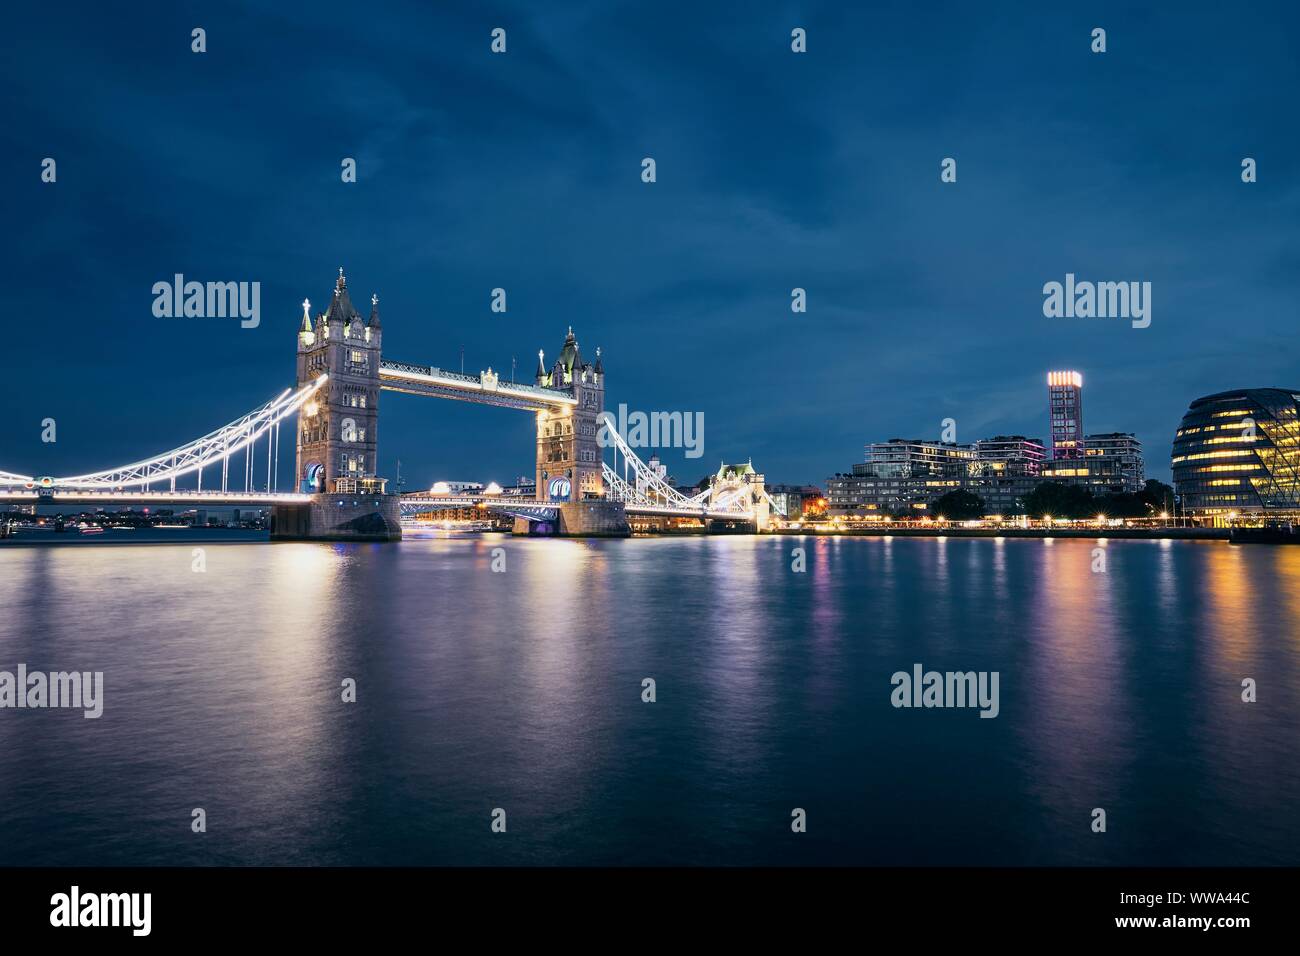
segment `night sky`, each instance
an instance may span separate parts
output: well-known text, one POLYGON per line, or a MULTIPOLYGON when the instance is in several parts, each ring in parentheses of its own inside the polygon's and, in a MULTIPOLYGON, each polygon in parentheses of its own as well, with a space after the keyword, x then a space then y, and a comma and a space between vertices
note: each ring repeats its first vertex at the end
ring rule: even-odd
MULTIPOLYGON (((1296 4, 1148 3, 762 3, 316 3, 19 4, 6 11, 3 143, 5 329, 0 471, 61 475, 121 464, 174 446, 230 421, 293 384, 295 335, 304 296, 324 309, 341 265, 358 308, 379 292, 387 358, 454 369, 511 371, 531 380, 539 346, 552 361, 571 323, 586 354, 603 347, 610 407, 705 413, 704 457, 664 456, 683 482, 749 456, 770 481, 818 482, 862 459, 865 441, 937 436, 951 416, 960 442, 1005 432, 1048 437, 1045 373, 1055 367, 1083 372, 1085 429, 1137 431, 1152 475, 1167 480, 1171 434, 1193 397, 1238 386, 1300 387, 1295 340, 1300 296, 1300 74, 1296 4), (1044 318, 1042 286, 1070 272, 1084 279, 1153 283, 1152 321, 1044 318), (179 273, 200 281, 261 281, 261 321, 154 318, 151 285, 179 273), (791 313, 791 288, 807 288, 808 313, 791 313), (790 52, 791 28, 808 30, 808 53, 790 52), (509 312, 489 311, 492 288, 507 289, 509 312), (958 160, 958 182, 940 183, 942 158, 958 160), (489 52, 492 28, 507 30, 507 54, 489 52), (58 443, 41 443, 41 419, 57 420, 58 443), (194 26, 206 28, 208 53, 190 52, 194 26), (41 183, 42 158, 57 159, 57 183, 41 183), (1258 160, 1258 183, 1240 181, 1245 156, 1258 160), (658 182, 641 183, 641 159, 656 159, 658 182), (357 159, 358 182, 340 182, 343 158, 357 159), (1089 51, 1095 26, 1107 29, 1107 53, 1089 51)), ((508 482, 533 470, 533 420, 518 412, 384 393, 380 429, 381 471, 391 476, 398 457, 410 488, 442 479, 508 482)))

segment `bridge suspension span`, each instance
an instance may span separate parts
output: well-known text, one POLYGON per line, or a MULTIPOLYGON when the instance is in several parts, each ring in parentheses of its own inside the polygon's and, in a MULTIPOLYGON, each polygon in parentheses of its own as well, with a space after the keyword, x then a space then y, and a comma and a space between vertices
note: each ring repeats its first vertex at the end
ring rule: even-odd
POLYGON ((622 501, 628 511, 670 515, 752 519, 764 506, 772 513, 784 516, 784 511, 761 486, 753 487, 742 481, 716 481, 707 488, 692 496, 688 496, 669 484, 653 469, 642 460, 613 426, 612 418, 607 416, 602 427, 602 435, 607 436, 607 444, 613 451, 614 465, 602 460, 602 476, 610 500, 622 501), (621 457, 625 474, 620 475, 617 467, 621 457), (629 469, 634 480, 626 478, 629 469))
POLYGON ((243 453, 243 494, 254 494, 257 484, 256 447, 266 439, 266 492, 274 494, 278 461, 278 442, 280 423, 306 405, 327 380, 326 374, 315 381, 296 390, 288 389, 263 405, 230 423, 190 442, 146 459, 101 471, 72 476, 43 478, 0 472, 0 485, 21 485, 25 490, 67 494, 126 491, 143 492, 159 491, 162 485, 170 493, 177 493, 177 479, 193 475, 197 481, 196 497, 203 494, 203 468, 221 467, 220 490, 209 489, 207 495, 229 495, 233 492, 229 467, 232 457, 243 453))

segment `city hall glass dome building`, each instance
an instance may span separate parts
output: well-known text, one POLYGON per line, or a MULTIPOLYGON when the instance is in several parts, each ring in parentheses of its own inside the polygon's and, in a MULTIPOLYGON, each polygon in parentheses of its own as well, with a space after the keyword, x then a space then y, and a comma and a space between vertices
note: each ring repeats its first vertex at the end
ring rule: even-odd
POLYGON ((1183 418, 1174 440, 1171 462, 1175 488, 1188 512, 1219 519, 1235 515, 1300 517, 1300 390, 1259 388, 1225 391, 1194 400, 1183 418))

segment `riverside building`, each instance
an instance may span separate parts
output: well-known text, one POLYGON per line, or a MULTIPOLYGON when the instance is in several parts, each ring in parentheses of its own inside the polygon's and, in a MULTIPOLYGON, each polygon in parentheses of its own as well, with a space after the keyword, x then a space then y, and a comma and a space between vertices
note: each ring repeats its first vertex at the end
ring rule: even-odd
POLYGON ((1221 392, 1193 400, 1176 431, 1171 457, 1174 486, 1185 510, 1212 524, 1228 524, 1240 518, 1259 520, 1267 517, 1300 520, 1300 389, 1254 388, 1221 392))
POLYGON ((1076 371, 1053 371, 1048 373, 1049 409, 1053 460, 1082 458, 1083 446, 1082 391, 1082 375, 1076 371))
POLYGON ((1133 433, 1099 433, 1085 436, 1083 440, 1083 456, 1076 458, 1054 460, 1045 463, 1041 472, 1042 477, 1084 486, 1095 495, 1134 493, 1141 491, 1145 483, 1144 459, 1140 440, 1133 433))

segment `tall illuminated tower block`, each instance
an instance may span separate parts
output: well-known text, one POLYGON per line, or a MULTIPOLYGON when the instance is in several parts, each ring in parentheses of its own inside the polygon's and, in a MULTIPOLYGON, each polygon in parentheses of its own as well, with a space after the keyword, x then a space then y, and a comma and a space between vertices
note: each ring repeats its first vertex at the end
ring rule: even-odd
POLYGON ((1082 410, 1082 375, 1076 371, 1053 371, 1048 373, 1049 408, 1052 449, 1052 459, 1057 460, 1083 458, 1084 452, 1082 410))

